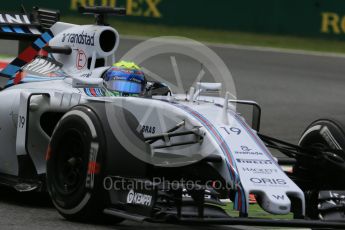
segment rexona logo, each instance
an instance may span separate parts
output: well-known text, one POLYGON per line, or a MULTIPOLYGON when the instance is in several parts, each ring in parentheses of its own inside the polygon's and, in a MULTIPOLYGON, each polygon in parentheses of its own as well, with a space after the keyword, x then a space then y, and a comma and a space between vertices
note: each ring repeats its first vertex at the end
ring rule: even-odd
POLYGON ((152 201, 152 197, 153 196, 144 194, 140 193, 137 193, 133 191, 135 190, 130 190, 127 196, 127 203, 132 204, 142 205, 146 206, 150 206, 152 201))
POLYGON ((92 35, 87 34, 89 33, 85 33, 84 31, 81 33, 64 33, 62 34, 62 38, 61 42, 66 42, 74 44, 78 44, 85 45, 94 46, 95 37, 95 33, 92 35))
POLYGON ((251 159, 237 159, 235 160, 239 163, 252 164, 262 164, 266 165, 269 164, 273 164, 271 160, 267 160, 251 159))
POLYGON ((13 14, 0 14, 0 23, 13 24, 20 24, 27 25, 31 24, 29 19, 27 15, 13 14))
POLYGON ((283 179, 267 178, 250 178, 250 181, 254 183, 254 184, 271 185, 285 185, 288 183, 283 179))

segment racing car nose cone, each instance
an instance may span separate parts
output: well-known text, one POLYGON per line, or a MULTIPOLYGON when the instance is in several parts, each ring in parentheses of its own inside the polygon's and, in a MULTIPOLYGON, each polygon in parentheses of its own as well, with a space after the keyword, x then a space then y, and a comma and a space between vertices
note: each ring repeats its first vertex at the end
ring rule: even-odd
POLYGON ((268 212, 274 214, 279 214, 283 215, 289 213, 291 208, 291 202, 288 196, 284 193, 277 193, 271 192, 273 193, 267 193, 261 194, 261 196, 259 200, 261 200, 260 204, 263 209, 268 212))

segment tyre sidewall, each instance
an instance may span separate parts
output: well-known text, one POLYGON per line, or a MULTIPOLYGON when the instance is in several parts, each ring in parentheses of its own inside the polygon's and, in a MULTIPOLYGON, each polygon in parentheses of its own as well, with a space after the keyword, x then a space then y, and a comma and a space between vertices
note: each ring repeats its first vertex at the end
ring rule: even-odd
MULTIPOLYGON (((321 119, 323 120, 318 120, 312 123, 305 131, 300 139, 299 144, 302 147, 309 147, 315 143, 320 142, 326 145, 331 149, 337 150, 345 149, 345 138, 344 125, 340 121, 328 119, 321 119)), ((341 157, 345 158, 345 154, 342 154, 341 157)))
POLYGON ((102 186, 103 176, 102 167, 101 167, 104 160, 105 144, 103 143, 104 137, 101 126, 93 112, 84 107, 78 107, 65 114, 58 124, 52 136, 47 155, 47 184, 50 195, 54 204, 58 211, 66 217, 71 217, 88 216, 91 209, 94 213, 103 211, 106 201, 106 196, 105 191, 102 186), (59 155, 64 153, 59 152, 59 146, 66 136, 66 132, 72 129, 76 129, 81 133, 85 147, 83 154, 83 158, 87 162, 83 162, 84 174, 85 172, 83 184, 73 193, 68 196, 69 197, 63 195, 56 186, 56 177, 58 176, 59 172, 55 165, 59 155))

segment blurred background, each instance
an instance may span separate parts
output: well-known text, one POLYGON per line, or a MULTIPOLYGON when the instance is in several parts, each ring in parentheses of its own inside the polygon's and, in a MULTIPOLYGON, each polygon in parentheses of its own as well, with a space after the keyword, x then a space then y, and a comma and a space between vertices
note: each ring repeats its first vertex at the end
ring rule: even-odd
MULTIPOLYGON (((217 53, 231 71, 234 79, 238 98, 254 100, 261 104, 263 111, 261 132, 296 144, 301 134, 310 122, 321 117, 342 117, 345 112, 342 102, 345 95, 344 87, 345 83, 344 75, 345 71, 344 59, 345 47, 345 0, 266 0, 262 1, 252 0, 180 0, 61 0, 57 1, 37 0, 12 0, 10 1, 1 1, 1 10, 8 12, 31 12, 33 6, 59 10, 63 21, 80 24, 93 24, 93 17, 79 14, 77 10, 78 2, 87 6, 100 6, 123 7, 127 10, 127 17, 108 17, 107 21, 118 30, 122 37, 117 55, 118 58, 136 45, 149 37, 166 36, 181 36, 197 40, 206 44, 217 53)), ((175 80, 170 58, 157 57, 145 63, 146 67, 169 80, 175 80)), ((182 73, 182 78, 187 90, 200 70, 200 65, 191 63, 184 58, 178 58, 177 63, 182 73)), ((16 54, 16 41, 1 41, 0 54, 16 54)))
MULTIPOLYGON (((48 0, 2 0, 0 12, 31 12, 33 6, 51 9, 59 9, 62 21, 79 24, 92 24, 95 20, 90 16, 83 16, 77 12, 78 2, 87 6, 97 5, 127 8, 127 17, 109 17, 107 21, 118 30, 122 37, 116 57, 121 58, 123 54, 148 38, 160 36, 180 36, 190 38, 204 43, 220 57, 231 71, 236 87, 237 98, 257 101, 262 107, 262 116, 261 133, 297 144, 301 134, 312 121, 322 117, 344 118, 345 78, 345 0, 194 0, 48 0)), ((0 199, 1 229, 115 229, 111 227, 83 225, 63 221, 49 203, 47 196, 42 205, 35 203, 43 197, 32 198, 24 196, 18 200, 18 195, 13 195, 9 192, 4 192, 0 199)), ((171 60, 176 60, 185 89, 189 87, 200 71, 200 64, 184 56, 180 56, 175 55, 157 56, 145 62, 145 67, 169 81, 176 81, 171 60)), ((18 53, 18 41, 0 41, 0 61, 7 61, 18 53)), ((122 229, 138 229, 138 224, 129 222, 122 229)), ((142 229, 161 229, 163 226, 141 225, 142 229)), ((260 229, 244 227, 239 229, 260 229)), ((174 225, 166 229, 175 229, 174 225)))
POLYGON ((345 40, 345 1, 341 0, 266 0, 262 1, 252 0, 162 0, 61 0, 57 1, 37 0, 13 0, 9 1, 1 1, 1 8, 4 10, 17 12, 22 4, 29 13, 33 6, 37 6, 60 10, 62 19, 72 22, 81 23, 91 22, 90 18, 80 16, 77 12, 77 3, 90 6, 99 5, 117 7, 123 7, 127 9, 127 16, 109 20, 122 34, 146 36, 173 35, 178 35, 210 42, 239 44, 264 46, 333 52, 345 52, 345 49, 338 40, 345 40))

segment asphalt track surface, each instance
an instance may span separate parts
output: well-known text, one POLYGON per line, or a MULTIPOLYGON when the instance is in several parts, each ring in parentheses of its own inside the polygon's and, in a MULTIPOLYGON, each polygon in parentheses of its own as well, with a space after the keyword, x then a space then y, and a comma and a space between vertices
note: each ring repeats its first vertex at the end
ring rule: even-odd
MULTIPOLYGON (((237 97, 241 99, 249 99, 257 101, 263 109, 262 124, 261 132, 296 144, 301 133, 310 122, 320 117, 335 117, 342 118, 345 113, 345 89, 345 59, 340 57, 334 57, 277 52, 210 46, 219 55, 230 69, 234 79, 237 91, 237 97)), ((126 230, 139 228, 144 229, 200 229, 199 227, 186 227, 167 225, 140 224, 128 221, 118 226, 99 226, 67 222, 55 211, 46 195, 38 194, 19 194, 6 189, 0 189, 0 229, 122 229, 126 230)), ((196 76, 199 70, 185 58, 176 58, 184 84, 188 87, 194 79, 187 76, 196 76)), ((169 68, 163 65, 170 62, 162 57, 156 57, 143 64, 150 70, 160 74, 165 73, 166 80, 173 80, 174 77, 169 68)), ((135 39, 128 39, 121 42, 118 58, 140 41, 135 39)), ((259 228, 237 227, 222 227, 206 226, 201 229, 260 229, 259 228)))

